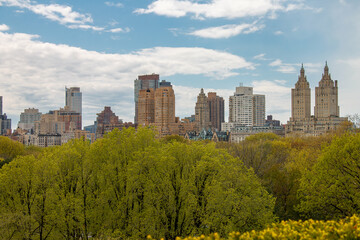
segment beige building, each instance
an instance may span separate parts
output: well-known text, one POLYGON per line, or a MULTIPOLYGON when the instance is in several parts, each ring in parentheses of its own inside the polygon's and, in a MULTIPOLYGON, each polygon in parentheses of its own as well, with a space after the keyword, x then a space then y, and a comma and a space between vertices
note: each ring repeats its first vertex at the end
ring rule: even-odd
POLYGON ((197 100, 195 108, 195 122, 197 125, 197 130, 200 131, 203 129, 207 129, 211 126, 209 110, 208 99, 204 92, 203 88, 201 88, 201 90, 198 96, 197 95, 197 100))
POLYGON ((318 87, 315 88, 315 116, 311 116, 310 103, 311 102, 310 95, 310 88, 305 75, 305 71, 302 65, 299 78, 293 90, 292 88, 292 114, 290 119, 287 123, 285 131, 286 135, 297 134, 315 136, 321 135, 327 132, 336 130, 342 122, 347 121, 347 117, 340 117, 338 102, 338 88, 337 81, 333 81, 329 73, 329 69, 326 62, 323 75, 318 87))
POLYGON ((155 122, 155 92, 153 88, 149 88, 151 89, 141 90, 139 91, 138 100, 138 124, 139 126, 143 126, 148 125, 155 122))
MULTIPOLYGON (((169 83, 168 85, 160 83, 160 87, 159 88, 155 90, 155 124, 154 124, 157 128, 161 135, 169 135, 170 133, 169 124, 171 124, 175 123, 175 95, 172 87, 169 83)), ((163 81, 162 83, 167 83, 163 81)))

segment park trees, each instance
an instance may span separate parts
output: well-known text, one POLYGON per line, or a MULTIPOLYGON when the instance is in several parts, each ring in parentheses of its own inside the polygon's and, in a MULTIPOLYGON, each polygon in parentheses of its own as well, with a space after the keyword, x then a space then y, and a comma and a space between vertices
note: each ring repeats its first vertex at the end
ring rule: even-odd
POLYGON ((301 199, 301 203, 299 206, 299 210, 308 217, 319 219, 329 219, 340 218, 360 212, 360 134, 346 134, 339 137, 335 137, 333 141, 328 147, 324 148, 318 160, 315 164, 313 168, 306 172, 301 179, 301 187, 299 192, 301 199))

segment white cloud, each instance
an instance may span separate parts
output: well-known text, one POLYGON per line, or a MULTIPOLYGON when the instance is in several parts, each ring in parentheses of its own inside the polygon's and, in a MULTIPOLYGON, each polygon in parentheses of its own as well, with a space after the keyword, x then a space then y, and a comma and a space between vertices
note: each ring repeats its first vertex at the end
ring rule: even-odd
POLYGON ((106 5, 110 7, 123 7, 123 4, 121 3, 107 2, 105 2, 106 5))
POLYGON ((69 25, 68 27, 71 29, 83 29, 87 30, 90 29, 96 31, 102 31, 105 29, 102 27, 98 27, 90 25, 82 24, 78 25, 69 25))
POLYGON ((241 34, 249 34, 260 30, 264 28, 264 25, 255 23, 247 24, 243 24, 235 25, 237 24, 218 26, 220 27, 212 27, 204 29, 197 30, 190 33, 188 35, 192 35, 204 38, 220 39, 221 38, 228 38, 241 34))
MULTIPOLYGON (((226 52, 202 48, 185 48, 155 47, 125 54, 107 54, 64 45, 58 45, 40 41, 39 36, 19 33, 12 34, 0 32, 0 81, 1 89, 0 95, 4 96, 4 109, 13 119, 13 127, 15 127, 20 112, 29 107, 38 107, 43 112, 64 106, 64 86, 79 86, 83 92, 84 118, 85 124, 89 124, 97 118, 95 114, 101 111, 105 105, 111 106, 118 116, 126 121, 132 121, 134 109, 133 98, 133 81, 139 74, 158 73, 163 77, 179 74, 190 75, 205 75, 213 78, 222 79, 236 75, 238 69, 254 69, 254 64, 247 61, 243 58, 226 52)), ((181 102, 176 102, 181 109, 181 102)))
POLYGON ((135 9, 135 13, 142 14, 148 14, 152 13, 170 17, 183 17, 189 15, 191 15, 198 19, 211 18, 226 18, 230 19, 246 17, 263 16, 267 15, 272 16, 275 12, 282 11, 290 11, 298 9, 309 8, 298 0, 255 0, 244 0, 240 1, 228 0, 209 0, 204 3, 199 1, 189 0, 155 0, 146 8, 135 9))
MULTIPOLYGON (((276 71, 283 73, 287 73, 290 74, 295 73, 300 71, 301 65, 300 63, 283 63, 282 60, 278 59, 276 59, 276 60, 270 63, 269 62, 269 66, 276 67, 276 71)), ((321 71, 321 66, 324 64, 318 63, 303 63, 306 72, 312 73, 321 71)))
POLYGON ((116 33, 125 32, 125 33, 130 32, 130 29, 128 28, 122 29, 124 28, 116 28, 108 30, 108 32, 116 33))
POLYGON ((283 35, 284 33, 283 32, 279 30, 280 31, 275 31, 274 34, 277 35, 283 35))
POLYGON ((262 54, 259 54, 253 57, 253 59, 259 60, 263 60, 263 61, 267 60, 271 60, 266 58, 265 57, 266 54, 264 53, 260 53, 262 54))
MULTIPOLYGON (((0 3, 5 6, 12 7, 18 7, 22 9, 26 9, 53 21, 57 22, 70 28, 84 28, 84 26, 90 26, 88 25, 94 22, 90 14, 82 14, 73 10, 70 6, 63 5, 57 4, 39 4, 34 1, 26 0, 0 0, 0 3)), ((89 27, 85 29, 92 29, 97 31, 98 27, 89 27)))
POLYGON ((1 24, 0 27, 0 31, 8 31, 10 28, 6 25, 5 24, 1 24))

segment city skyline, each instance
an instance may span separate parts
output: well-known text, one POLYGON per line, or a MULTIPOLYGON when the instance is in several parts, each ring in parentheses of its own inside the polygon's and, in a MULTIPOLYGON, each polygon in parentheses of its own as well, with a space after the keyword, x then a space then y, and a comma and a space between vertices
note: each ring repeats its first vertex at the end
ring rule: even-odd
MULTIPOLYGON (((338 80, 340 116, 360 112, 360 107, 352 104, 352 97, 360 86, 357 79, 360 74, 360 47, 356 44, 360 39, 360 16, 356 15, 360 7, 360 3, 354 0, 314 1, 298 0, 276 1, 269 0, 255 1, 238 1, 229 8, 226 0, 197 2, 184 0, 120 1, 90 3, 86 1, 79 1, 69 4, 64 1, 26 1, 0 0, 0 94, 3 98, 3 111, 12 121, 12 129, 16 128, 21 112, 28 108, 37 108, 44 113, 63 106, 63 90, 66 85, 80 87, 83 93, 83 126, 90 125, 104 106, 110 106, 117 115, 126 122, 133 121, 134 111, 133 82, 138 75, 160 73, 160 80, 172 81, 176 98, 176 115, 182 118, 193 114, 197 95, 202 87, 207 92, 215 92, 225 100, 225 119, 228 119, 229 98, 240 83, 254 88, 254 93, 266 95, 266 112, 285 123, 291 115, 291 89, 297 80, 300 67, 303 62, 309 84, 314 87, 320 80, 324 64, 327 59, 334 80, 338 80)), ((311 106, 315 105, 312 97, 311 106)), ((311 96, 315 93, 312 87, 311 96)))

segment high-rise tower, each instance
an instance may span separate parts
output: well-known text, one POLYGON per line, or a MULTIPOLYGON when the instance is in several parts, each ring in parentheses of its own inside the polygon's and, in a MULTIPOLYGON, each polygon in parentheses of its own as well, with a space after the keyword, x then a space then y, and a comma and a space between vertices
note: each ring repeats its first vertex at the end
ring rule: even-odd
POLYGON ((200 131, 205 128, 206 129, 211 126, 210 119, 208 101, 208 99, 206 95, 205 94, 203 89, 201 89, 201 91, 198 96, 195 108, 195 122, 197 123, 197 127, 199 131, 200 131))
POLYGON ((138 79, 134 80, 134 91, 135 111, 135 115, 134 120, 135 124, 138 124, 138 102, 139 94, 140 90, 154 89, 154 92, 159 86, 159 74, 153 74, 149 75, 142 75, 138 76, 138 79))
POLYGON ((321 79, 319 83, 319 87, 315 87, 315 107, 314 109, 316 118, 321 118, 333 116, 339 117, 338 95, 338 91, 337 80, 333 81, 329 73, 329 69, 326 61, 326 64, 324 68, 324 72, 321 79))
POLYGON ((296 121, 297 120, 305 119, 306 118, 310 118, 311 114, 311 92, 309 84, 305 75, 305 71, 303 65, 302 66, 300 71, 300 75, 299 77, 294 89, 291 89, 291 98, 292 100, 291 105, 292 119, 296 121))
POLYGON ((174 123, 175 123, 175 96, 174 91, 171 84, 166 82, 167 81, 162 81, 160 87, 155 90, 155 124, 158 128, 161 134, 165 135, 169 134, 170 130, 169 129, 169 124, 174 123))
POLYGON ((144 125, 148 125, 155 122, 155 92, 153 88, 149 88, 149 89, 139 91, 138 102, 138 125, 140 126, 144 125))
POLYGON ((219 132, 221 129, 221 123, 224 122, 224 100, 223 98, 216 95, 216 92, 209 92, 208 95, 208 105, 210 120, 212 127, 218 130, 219 132))
POLYGON ((73 87, 69 88, 65 88, 66 91, 65 106, 69 107, 70 112, 71 111, 74 111, 78 113, 82 114, 82 94, 79 87, 73 87))

